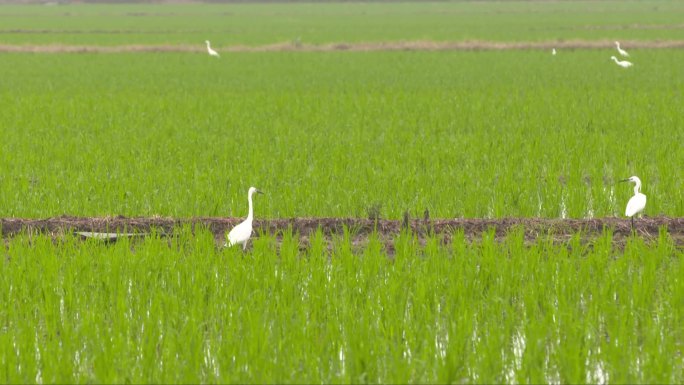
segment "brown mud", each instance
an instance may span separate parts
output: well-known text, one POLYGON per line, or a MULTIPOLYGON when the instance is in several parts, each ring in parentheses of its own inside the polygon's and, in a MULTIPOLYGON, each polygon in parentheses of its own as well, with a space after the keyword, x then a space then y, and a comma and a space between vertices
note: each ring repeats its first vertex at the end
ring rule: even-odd
MULTIPOLYGON (((647 241, 654 241, 659 237, 660 229, 666 229, 676 246, 684 246, 684 218, 656 217, 637 218, 633 231, 629 220, 622 218, 570 219, 518 218, 488 219, 440 219, 378 220, 355 218, 299 218, 254 220, 255 237, 261 234, 273 234, 280 240, 283 233, 290 231, 299 236, 300 246, 304 249, 309 245, 309 237, 319 230, 329 242, 336 238, 342 237, 346 229, 354 245, 363 246, 371 234, 376 234, 388 251, 393 251, 393 240, 401 232, 409 229, 422 244, 430 236, 437 236, 443 244, 449 244, 455 233, 462 231, 466 239, 476 241, 486 234, 502 240, 513 230, 523 231, 525 241, 532 243, 541 237, 549 237, 558 242, 565 242, 578 233, 583 241, 591 241, 608 231, 612 233, 614 243, 624 244, 629 237, 638 236, 647 241)), ((243 218, 226 218, 206 217, 188 218, 140 217, 129 218, 120 216, 115 217, 90 218, 63 216, 43 219, 0 218, 0 231, 5 239, 23 232, 29 234, 44 233, 56 239, 77 232, 118 233, 155 233, 164 236, 171 236, 180 226, 187 226, 194 230, 204 228, 212 232, 218 245, 223 244, 226 233, 243 218)))
MULTIPOLYGON (((597 49, 612 49, 615 41, 609 40, 574 40, 523 42, 467 41, 424 41, 361 42, 345 43, 308 44, 293 42, 285 42, 254 46, 238 45, 220 47, 212 47, 222 53, 254 52, 330 52, 339 51, 360 52, 383 51, 491 51, 514 50, 549 50, 554 48, 558 50, 597 49)), ((46 45, 14 44, 0 44, 0 52, 31 53, 89 53, 164 52, 188 52, 205 53, 206 49, 203 44, 199 43, 195 45, 121 45, 113 46, 50 44, 46 45)), ((684 49, 684 40, 667 40, 663 41, 622 41, 622 46, 628 49, 684 49)))

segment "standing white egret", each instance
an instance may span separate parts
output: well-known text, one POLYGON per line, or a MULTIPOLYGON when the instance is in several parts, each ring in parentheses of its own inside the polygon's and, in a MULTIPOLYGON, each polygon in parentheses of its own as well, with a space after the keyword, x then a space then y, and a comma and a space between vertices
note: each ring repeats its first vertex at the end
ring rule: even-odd
POLYGON ((208 54, 211 56, 219 58, 221 56, 216 51, 211 48, 210 43, 208 40, 205 40, 205 41, 207 48, 208 54))
POLYGON ((629 57, 629 56, 628 52, 620 48, 620 43, 617 41, 615 41, 615 43, 617 50, 619 53, 621 55, 625 57, 629 57))
POLYGON ((646 203, 647 199, 645 195, 640 192, 641 187, 641 183, 640 179, 636 175, 631 177, 620 181, 621 182, 631 182, 635 183, 634 192, 634 196, 629 200, 625 211, 625 215, 631 218, 632 228, 634 228, 634 216, 640 212, 644 210, 646 203))
POLYGON ((552 51, 552 55, 555 56, 556 54, 557 53, 555 48, 553 48, 552 51))
POLYGON ((234 227, 229 233, 227 237, 228 239, 224 246, 230 247, 238 244, 242 244, 243 250, 246 249, 247 243, 252 233, 253 211, 253 203, 252 198, 255 193, 264 194, 255 187, 250 187, 248 191, 248 201, 249 209, 247 218, 242 222, 234 227))
POLYGON ((634 64, 630 62, 625 60, 626 61, 621 61, 616 58, 615 56, 611 56, 611 59, 618 65, 623 68, 628 68, 632 66, 634 64))

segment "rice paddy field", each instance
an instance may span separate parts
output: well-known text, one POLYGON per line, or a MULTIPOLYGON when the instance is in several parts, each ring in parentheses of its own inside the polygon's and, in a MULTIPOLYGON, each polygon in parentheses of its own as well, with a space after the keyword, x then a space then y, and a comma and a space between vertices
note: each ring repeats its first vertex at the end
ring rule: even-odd
POLYGON ((684 286, 682 228, 664 225, 654 231, 612 227, 560 237, 522 225, 470 233, 458 220, 607 221, 622 217, 633 187, 617 181, 638 174, 648 199, 644 217, 679 222, 684 215, 684 17, 684 2, 660 1, 169 4, 0 5, 0 223, 64 216, 84 218, 177 218, 175 228, 113 243, 81 239, 68 231, 4 230, 0 279, 0 382, 14 383, 683 383, 684 375, 684 286), (389 235, 380 228, 358 237, 353 226, 337 231, 320 230, 301 235, 297 228, 255 232, 247 250, 224 247, 214 228, 182 223, 184 219, 206 217, 240 221, 247 213, 246 191, 255 185, 267 194, 255 198, 255 217, 263 222, 293 218, 382 219, 431 218, 455 221, 448 230, 415 232, 410 228, 389 235), (610 61, 616 39, 629 51, 633 68, 622 69, 610 61), (208 38, 222 58, 208 57, 203 44, 208 38))

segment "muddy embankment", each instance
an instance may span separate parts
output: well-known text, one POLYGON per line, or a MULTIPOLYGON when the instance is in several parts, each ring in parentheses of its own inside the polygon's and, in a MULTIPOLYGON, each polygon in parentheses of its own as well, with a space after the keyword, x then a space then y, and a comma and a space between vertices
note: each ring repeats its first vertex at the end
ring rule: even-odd
MULTIPOLYGON (((275 234, 279 239, 283 232, 291 231, 299 236, 302 249, 307 247, 309 237, 319 229, 328 240, 341 236, 347 228, 354 244, 363 245, 370 234, 376 233, 389 250, 393 249, 393 239, 402 231, 409 229, 423 243, 428 236, 436 235, 446 244, 450 243, 454 233, 462 231, 467 239, 476 241, 489 232, 502 240, 507 234, 516 229, 523 231, 526 241, 534 242, 540 237, 550 236, 557 241, 564 242, 579 233, 583 240, 591 241, 606 231, 612 231, 614 243, 623 244, 629 237, 638 236, 650 242, 658 238, 660 230, 665 228, 677 246, 684 246, 684 218, 649 217, 636 219, 634 233, 629 220, 622 218, 572 219, 515 218, 493 219, 412 219, 396 220, 348 218, 299 218, 254 220, 255 237, 261 234, 275 234)), ((134 218, 120 217, 88 218, 63 216, 44 219, 30 219, 10 218, 0 219, 1 232, 5 239, 23 232, 31 234, 44 233, 56 239, 76 232, 146 234, 153 232, 165 236, 172 236, 175 229, 184 226, 194 229, 204 228, 212 232, 218 245, 222 244, 227 232, 243 218, 218 218, 212 217, 184 218, 140 217, 134 218)))

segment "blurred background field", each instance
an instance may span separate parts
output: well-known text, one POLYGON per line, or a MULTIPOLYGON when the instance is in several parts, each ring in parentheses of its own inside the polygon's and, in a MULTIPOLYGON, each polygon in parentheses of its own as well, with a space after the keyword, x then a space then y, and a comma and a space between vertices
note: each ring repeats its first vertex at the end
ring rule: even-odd
POLYGON ((107 45, 142 44, 198 44, 209 38, 217 47, 241 44, 250 45, 289 42, 298 37, 305 43, 354 42, 412 40, 458 41, 462 40, 535 41, 582 39, 591 40, 603 39, 640 40, 682 40, 684 4, 676 0, 617 1, 520 1, 376 2, 243 3, 227 4, 77 4, 54 6, 4 5, 0 11, 0 42, 7 44, 84 44, 107 45))

